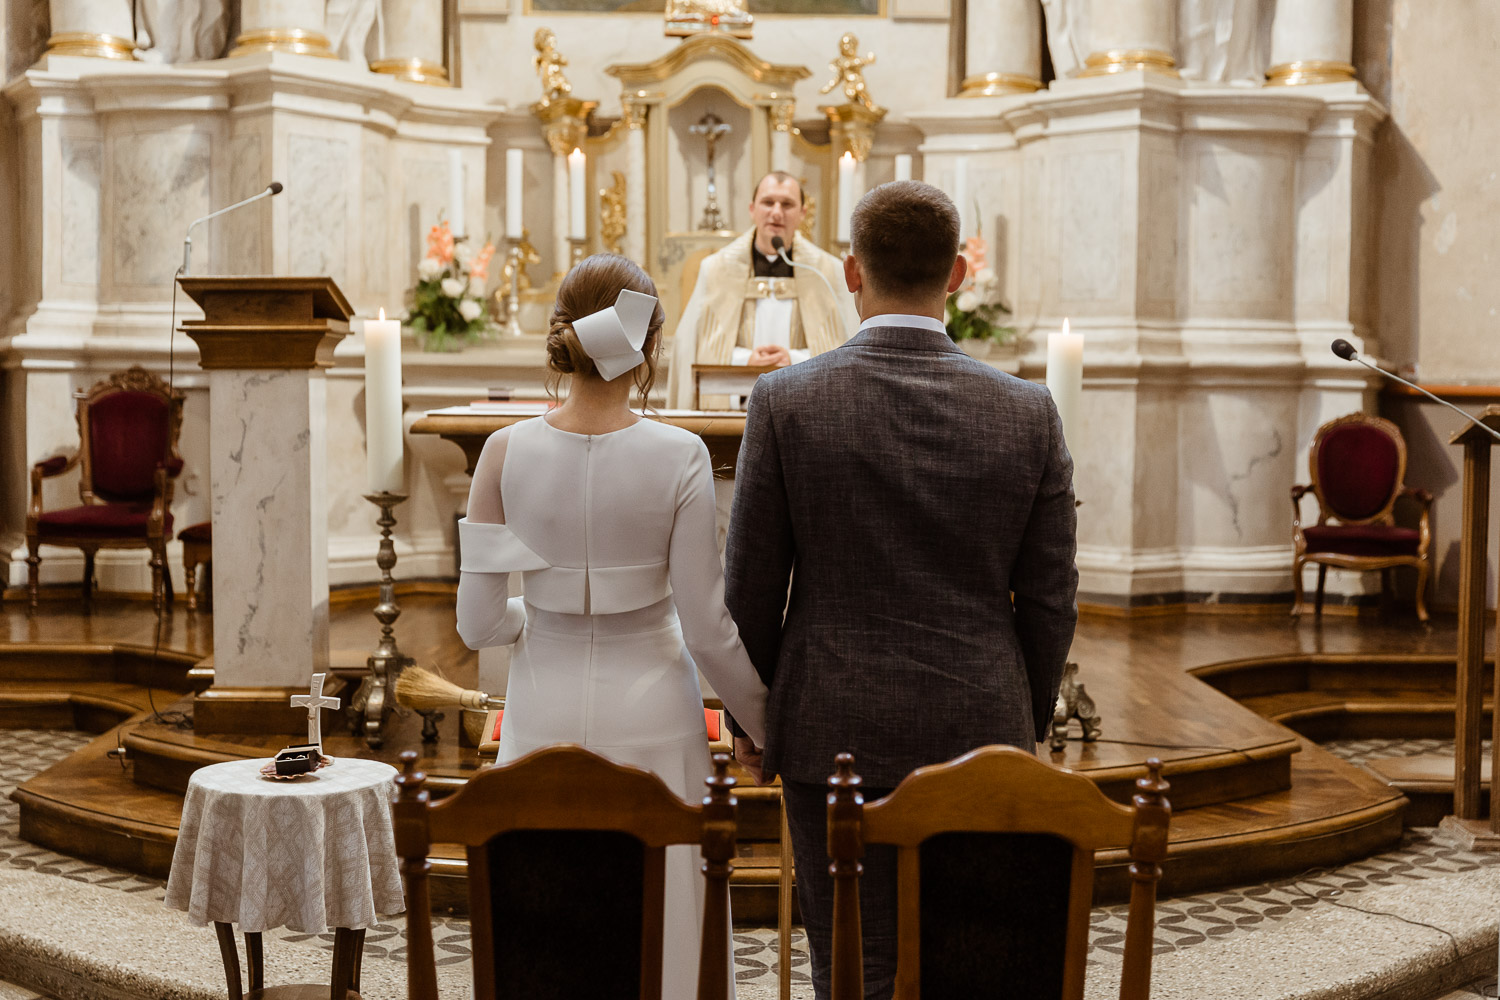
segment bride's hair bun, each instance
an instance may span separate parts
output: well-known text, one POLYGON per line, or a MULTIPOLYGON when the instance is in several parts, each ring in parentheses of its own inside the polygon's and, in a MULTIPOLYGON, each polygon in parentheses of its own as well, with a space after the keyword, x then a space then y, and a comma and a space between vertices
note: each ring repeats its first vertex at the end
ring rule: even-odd
MULTIPOLYGON (((620 255, 600 253, 586 258, 566 274, 558 290, 546 342, 548 369, 560 376, 588 377, 596 374, 594 362, 583 349, 572 326, 573 321, 613 306, 623 288, 656 297, 658 293, 655 284, 646 272, 631 260, 620 255)), ((642 349, 646 360, 631 374, 644 402, 656 377, 657 351, 666 314, 658 301, 648 328, 647 337, 642 349)))

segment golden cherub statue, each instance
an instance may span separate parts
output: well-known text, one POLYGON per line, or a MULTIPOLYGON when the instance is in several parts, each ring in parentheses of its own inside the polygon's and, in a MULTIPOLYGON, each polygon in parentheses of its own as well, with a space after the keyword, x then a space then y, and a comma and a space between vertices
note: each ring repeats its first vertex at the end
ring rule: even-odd
POLYGON ((862 105, 872 112, 880 110, 868 95, 862 70, 876 61, 875 55, 871 52, 862 57, 858 56, 858 39, 853 33, 844 33, 840 40, 840 55, 829 64, 835 75, 819 92, 825 94, 840 86, 848 102, 862 105))
POLYGON ((534 59, 534 67, 541 80, 544 94, 543 101, 550 102, 570 96, 572 88, 562 69, 568 62, 558 51, 555 33, 551 29, 543 27, 537 29, 534 38, 534 46, 537 53, 534 59))

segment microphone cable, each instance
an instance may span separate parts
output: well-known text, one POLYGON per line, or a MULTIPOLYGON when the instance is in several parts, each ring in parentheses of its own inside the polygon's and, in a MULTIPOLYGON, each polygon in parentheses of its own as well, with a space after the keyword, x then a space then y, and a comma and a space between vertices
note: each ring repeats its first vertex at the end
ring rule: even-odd
MULTIPOLYGON (((825 285, 828 289, 835 305, 836 315, 838 297, 831 283, 821 271, 812 265, 794 261, 787 255, 785 241, 779 236, 774 236, 772 240, 773 249, 777 251, 779 258, 793 268, 804 268, 816 275, 825 285)), ((853 336, 852 332, 847 334, 843 339, 847 340, 853 336)))

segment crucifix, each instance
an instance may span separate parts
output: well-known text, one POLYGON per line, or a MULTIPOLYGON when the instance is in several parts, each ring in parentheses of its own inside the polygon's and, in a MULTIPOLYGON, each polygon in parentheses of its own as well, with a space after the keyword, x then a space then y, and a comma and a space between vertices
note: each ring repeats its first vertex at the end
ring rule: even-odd
POLYGON ((707 111, 698 122, 688 128, 690 133, 704 136, 707 147, 707 200, 703 216, 699 226, 700 230, 718 231, 724 228, 724 222, 716 198, 716 141, 731 131, 731 127, 711 111, 707 111))
POLYGON ((326 674, 322 673, 313 673, 308 694, 291 696, 290 703, 292 707, 306 707, 308 712, 308 744, 318 747, 318 753, 322 753, 321 740, 321 720, 320 709, 324 707, 337 710, 341 702, 339 698, 322 696, 322 692, 326 674))

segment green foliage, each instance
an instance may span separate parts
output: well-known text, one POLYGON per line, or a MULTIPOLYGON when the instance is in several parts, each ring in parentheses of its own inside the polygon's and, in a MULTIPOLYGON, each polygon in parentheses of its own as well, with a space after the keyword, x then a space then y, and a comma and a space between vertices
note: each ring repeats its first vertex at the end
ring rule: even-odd
POLYGON ((999 320, 1010 315, 1010 311, 1003 303, 981 304, 971 310, 961 310, 958 306, 959 293, 953 293, 948 296, 946 304, 946 332, 955 342, 967 339, 990 339, 997 343, 1005 343, 1016 335, 1015 327, 1000 325, 999 320))

